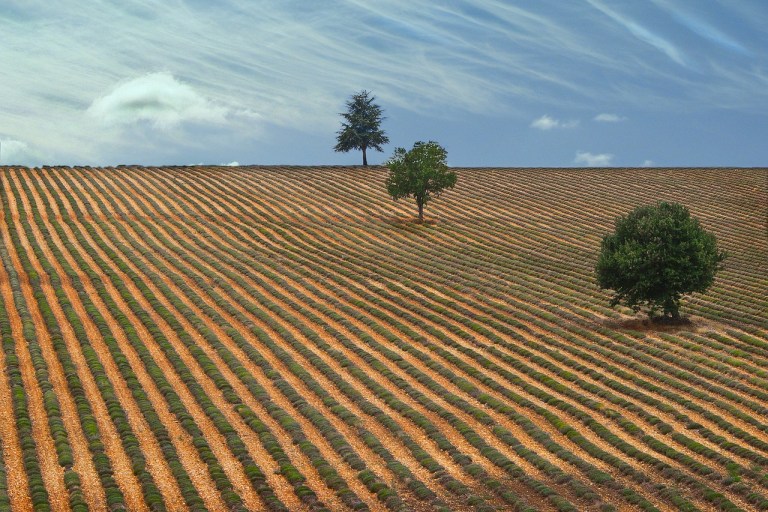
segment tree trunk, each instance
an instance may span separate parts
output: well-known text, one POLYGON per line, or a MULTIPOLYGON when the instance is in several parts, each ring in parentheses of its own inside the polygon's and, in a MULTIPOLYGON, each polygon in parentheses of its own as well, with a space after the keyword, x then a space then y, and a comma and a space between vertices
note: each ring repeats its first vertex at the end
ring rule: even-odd
POLYGON ((419 221, 419 223, 423 223, 423 207, 424 205, 422 200, 418 199, 417 199, 419 221))
POLYGON ((366 148, 367 150, 366 146, 363 146, 362 150, 363 160, 363 166, 367 166, 368 165, 367 161, 366 148))
POLYGON ((664 312, 670 316, 673 321, 677 321, 680 319, 679 306, 679 301, 672 297, 665 298, 664 307, 664 312))

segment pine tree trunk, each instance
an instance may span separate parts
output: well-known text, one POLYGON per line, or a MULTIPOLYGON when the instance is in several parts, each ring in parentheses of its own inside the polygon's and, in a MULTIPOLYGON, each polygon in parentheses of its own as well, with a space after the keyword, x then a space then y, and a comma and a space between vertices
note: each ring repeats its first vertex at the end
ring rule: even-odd
POLYGON ((366 149, 367 149, 364 145, 362 149, 363 161, 363 166, 367 166, 368 165, 367 160, 366 149))

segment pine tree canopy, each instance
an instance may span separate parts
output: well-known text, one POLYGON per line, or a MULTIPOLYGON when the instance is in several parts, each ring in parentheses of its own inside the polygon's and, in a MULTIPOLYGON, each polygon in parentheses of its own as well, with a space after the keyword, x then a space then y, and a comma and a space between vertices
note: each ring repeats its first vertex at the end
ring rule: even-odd
POLYGON ((354 95, 347 102, 347 112, 340 114, 344 120, 341 128, 337 133, 337 143, 334 149, 337 152, 347 152, 353 150, 363 150, 363 165, 367 165, 366 149, 372 148, 378 151, 383 151, 382 145, 387 144, 389 140, 385 133, 380 127, 383 117, 381 107, 374 103, 375 98, 368 91, 364 90, 354 95))

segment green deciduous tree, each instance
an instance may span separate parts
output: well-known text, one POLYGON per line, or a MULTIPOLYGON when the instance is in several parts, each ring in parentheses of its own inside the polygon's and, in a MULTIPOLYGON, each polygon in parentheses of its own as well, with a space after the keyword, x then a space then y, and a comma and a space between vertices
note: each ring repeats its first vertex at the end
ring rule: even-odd
POLYGON ((347 152, 351 150, 361 150, 363 157, 363 165, 367 166, 367 149, 372 148, 383 152, 382 145, 389 142, 388 138, 380 127, 382 120, 382 109, 374 103, 375 97, 370 96, 368 91, 363 90, 359 93, 353 95, 347 103, 347 112, 339 114, 344 118, 341 129, 337 133, 337 143, 334 149, 337 152, 347 152))
POLYGON ((456 172, 449 171, 446 161, 447 153, 445 149, 435 142, 416 142, 411 150, 407 151, 403 148, 396 148, 394 154, 385 164, 390 172, 386 180, 387 191, 394 200, 412 197, 416 199, 418 209, 419 221, 423 223, 423 208, 432 197, 438 197, 444 189, 453 188, 457 180, 456 172))
POLYGON ((677 203, 660 202, 655 205, 641 206, 616 221, 615 232, 604 236, 596 268, 598 284, 601 288, 615 290, 610 305, 624 304, 636 311, 647 305, 649 317, 655 318, 659 310, 663 311, 664 318, 674 322, 680 321, 679 306, 683 295, 707 290, 713 282, 715 274, 721 267, 726 254, 718 250, 715 236, 701 228, 697 219, 691 217, 687 208, 677 203))

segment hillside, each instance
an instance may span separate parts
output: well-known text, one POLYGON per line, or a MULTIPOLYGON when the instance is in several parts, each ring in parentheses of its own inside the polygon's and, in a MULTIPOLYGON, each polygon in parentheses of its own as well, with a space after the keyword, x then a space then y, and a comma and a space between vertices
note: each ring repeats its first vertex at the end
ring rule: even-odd
POLYGON ((413 201, 394 202, 385 195, 383 167, 235 167, 5 168, 0 168, 2 223, 0 282, 0 510, 463 510, 768 510, 768 169, 457 169, 459 184, 426 207, 427 226, 416 225, 413 201), (683 301, 683 310, 694 322, 685 328, 654 330, 629 311, 608 309, 608 294, 596 288, 593 270, 600 240, 621 213, 659 199, 683 202, 730 254, 710 293, 683 301))

